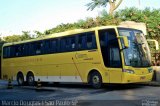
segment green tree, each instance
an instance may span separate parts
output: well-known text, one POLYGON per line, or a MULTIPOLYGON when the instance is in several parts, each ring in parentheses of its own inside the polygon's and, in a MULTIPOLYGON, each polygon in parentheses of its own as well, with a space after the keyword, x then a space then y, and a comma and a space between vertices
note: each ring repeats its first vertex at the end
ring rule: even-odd
POLYGON ((39 32, 41 31, 34 31, 35 34, 37 34, 33 37, 36 38, 42 37, 46 34, 39 32))
POLYGON ((22 31, 23 34, 21 35, 12 35, 4 37, 4 41, 9 42, 17 42, 27 40, 32 39, 31 34, 30 36, 29 31, 22 31))
POLYGON ((91 0, 93 1, 87 4, 88 8, 87 10, 92 10, 96 8, 97 7, 101 7, 99 6, 106 7, 108 3, 110 5, 109 14, 112 15, 113 15, 114 10, 116 10, 122 2, 124 0, 91 0))
POLYGON ((7 42, 16 42, 21 41, 21 36, 19 35, 13 35, 5 37, 4 36, 4 40, 7 42))
MULTIPOLYGON (((106 11, 107 10, 103 10, 100 15, 95 18, 93 18, 89 17, 83 20, 80 20, 74 23, 69 23, 57 25, 57 26, 51 29, 49 29, 42 33, 38 31, 35 31, 36 35, 34 38, 39 37, 41 37, 46 36, 50 34, 57 33, 69 30, 78 29, 84 28, 85 29, 98 26, 116 25, 117 25, 122 21, 130 21, 141 22, 146 23, 147 27, 147 31, 148 33, 147 38, 150 38, 158 40, 160 43, 160 9, 151 9, 147 8, 143 10, 140 10, 136 8, 132 7, 133 8, 128 8, 117 11, 112 15, 114 16, 109 15, 106 11)), ((23 31, 23 34, 21 35, 15 35, 7 37, 5 37, 5 40, 8 42, 14 42, 26 40, 31 39, 33 38, 29 31, 23 31)))
POLYGON ((21 41, 32 39, 31 35, 29 33, 31 32, 27 31, 22 31, 23 34, 22 34, 20 38, 21 38, 21 41))
POLYGON ((145 10, 140 10, 134 7, 130 8, 128 8, 121 10, 120 10, 115 13, 115 17, 118 18, 123 21, 129 21, 127 20, 131 21, 140 22, 146 23, 148 35, 146 36, 149 38, 155 39, 159 41, 160 43, 160 17, 159 19, 160 15, 160 9, 152 9, 152 10, 149 8, 143 9, 145 10))

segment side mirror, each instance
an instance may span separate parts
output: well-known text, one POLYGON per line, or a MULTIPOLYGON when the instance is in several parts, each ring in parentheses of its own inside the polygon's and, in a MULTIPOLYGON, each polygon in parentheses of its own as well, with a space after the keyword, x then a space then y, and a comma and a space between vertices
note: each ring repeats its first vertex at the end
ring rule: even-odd
POLYGON ((147 42, 154 42, 155 46, 155 49, 158 50, 159 50, 159 45, 157 40, 151 39, 147 39, 147 42))
POLYGON ((127 36, 121 36, 117 37, 117 38, 123 41, 124 45, 125 48, 129 48, 129 42, 127 36))

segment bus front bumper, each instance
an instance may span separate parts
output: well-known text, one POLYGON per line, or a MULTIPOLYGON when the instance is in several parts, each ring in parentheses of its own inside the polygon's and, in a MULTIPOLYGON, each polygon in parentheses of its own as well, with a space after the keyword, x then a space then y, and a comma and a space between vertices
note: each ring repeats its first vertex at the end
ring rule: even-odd
POLYGON ((122 83, 132 83, 145 82, 150 82, 152 79, 153 73, 150 73, 142 75, 133 74, 127 73, 123 73, 122 78, 122 83))

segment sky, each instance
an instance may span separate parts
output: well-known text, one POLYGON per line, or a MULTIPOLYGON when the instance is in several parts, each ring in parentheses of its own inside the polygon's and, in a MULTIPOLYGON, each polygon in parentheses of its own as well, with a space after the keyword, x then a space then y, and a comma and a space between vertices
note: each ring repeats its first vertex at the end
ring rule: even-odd
MULTIPOLYGON (((62 23, 72 23, 77 21, 81 19, 86 19, 86 17, 96 17, 104 8, 96 8, 95 10, 91 11, 87 11, 87 7, 86 4, 92 1, 90 0, 0 0, 0 35, 3 36, 17 34, 21 34, 22 31, 31 31, 31 32, 36 30, 42 32, 48 29, 50 29, 62 23)), ((138 0, 123 0, 122 4, 119 6, 117 10, 126 8, 127 7, 133 7, 133 6, 138 8, 143 9, 147 7, 154 8, 160 8, 160 1, 158 0, 140 0, 140 4, 138 0)))

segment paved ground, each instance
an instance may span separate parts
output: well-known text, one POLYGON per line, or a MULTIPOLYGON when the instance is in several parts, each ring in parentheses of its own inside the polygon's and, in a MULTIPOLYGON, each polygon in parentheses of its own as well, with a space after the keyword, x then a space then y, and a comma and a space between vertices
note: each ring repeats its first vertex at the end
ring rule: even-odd
MULTIPOLYGON (((17 86, 16 82, 13 82, 15 88, 11 89, 6 89, 7 87, 7 81, 4 81, 0 80, 0 96, 1 104, 6 105, 8 104, 6 103, 10 103, 11 106, 16 105, 16 103, 21 103, 21 105, 29 105, 27 101, 41 101, 41 105, 53 105, 57 106, 62 105, 69 105, 67 106, 74 105, 83 105, 87 106, 98 105, 100 106, 100 104, 106 106, 106 105, 111 106, 109 105, 116 106, 143 106, 155 106, 160 105, 160 94, 160 87, 156 86, 142 85, 137 84, 123 85, 114 85, 110 86, 106 85, 103 88, 99 89, 94 89, 89 86, 90 85, 74 84, 61 84, 57 86, 53 84, 46 85, 42 87, 43 88, 37 91, 35 87, 29 87, 25 86, 21 87, 17 86)), ((36 103, 38 102, 34 102, 34 104, 36 103)))

